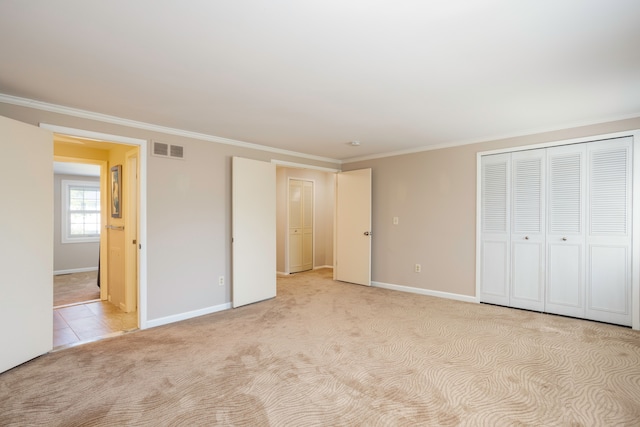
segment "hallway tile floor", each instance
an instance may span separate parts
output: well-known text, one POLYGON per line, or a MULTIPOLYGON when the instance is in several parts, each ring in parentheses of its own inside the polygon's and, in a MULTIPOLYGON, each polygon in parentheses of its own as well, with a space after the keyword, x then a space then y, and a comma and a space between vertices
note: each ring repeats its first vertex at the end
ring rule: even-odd
POLYGON ((53 341, 54 349, 70 346, 80 343, 92 341, 126 331, 137 329, 137 312, 125 313, 109 302, 101 301, 92 301, 90 302, 54 308, 53 313, 54 336, 53 341))

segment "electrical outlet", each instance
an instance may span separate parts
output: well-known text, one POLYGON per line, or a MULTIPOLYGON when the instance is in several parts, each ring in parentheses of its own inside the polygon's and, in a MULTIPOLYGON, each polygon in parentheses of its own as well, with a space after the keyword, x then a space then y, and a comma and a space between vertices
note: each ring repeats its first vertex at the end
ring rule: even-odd
POLYGON ((420 273, 421 271, 421 265, 419 264, 415 264, 415 271, 416 273, 420 273))
POLYGON ((396 215, 396 217, 393 217, 393 225, 398 225, 399 223, 399 219, 396 215))
POLYGON ((224 276, 219 276, 219 277, 218 281, 220 286, 224 286, 224 276))

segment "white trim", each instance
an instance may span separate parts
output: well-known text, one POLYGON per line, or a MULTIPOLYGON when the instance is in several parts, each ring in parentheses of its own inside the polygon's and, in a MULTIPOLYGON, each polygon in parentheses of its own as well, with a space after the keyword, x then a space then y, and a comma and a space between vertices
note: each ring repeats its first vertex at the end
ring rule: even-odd
MULTIPOLYGON (((29 99, 4 94, 0 94, 0 102, 15 105, 77 117, 134 128, 197 139, 206 141, 275 153, 331 163, 340 164, 340 160, 270 147, 262 145, 205 134, 168 127, 151 124, 89 111, 57 105, 29 99)), ((55 132, 64 133, 56 130, 55 132)), ((80 136, 74 134, 71 136, 80 136)))
POLYGON ((386 283, 380 282, 372 281, 370 286, 374 287, 392 290, 417 294, 422 295, 455 300, 465 302, 475 303, 479 302, 476 297, 439 291, 430 290, 426 289, 386 283))
MULTIPOLYGON (((139 329, 145 329, 148 327, 147 320, 147 314, 148 310, 147 303, 147 221, 147 176, 148 144, 148 140, 103 133, 48 124, 40 123, 40 127, 71 136, 84 137, 101 140, 108 142, 113 142, 139 146, 139 198, 140 202, 139 209, 139 243, 141 246, 139 255, 138 284, 138 307, 139 329)), ((3 99, 0 94, 0 101, 3 99)))
POLYGON ((209 314, 226 310, 231 309, 231 302, 192 311, 181 313, 147 321, 146 324, 146 328, 151 328, 181 321, 209 314))
POLYGON ((276 271, 276 274, 279 276, 283 276, 285 277, 291 275, 288 273, 284 272, 276 271))
POLYGON ((279 160, 275 159, 271 159, 271 163, 276 164, 276 166, 291 168, 296 168, 309 169, 321 171, 331 173, 336 173, 341 171, 341 169, 336 169, 317 166, 305 164, 286 161, 279 160))
POLYGON ((69 274, 80 273, 85 272, 98 271, 98 267, 87 267, 83 268, 68 269, 62 270, 57 270, 53 272, 53 275, 60 275, 69 274))
POLYGON ((633 133, 633 138, 632 147, 633 151, 632 178, 633 182, 632 187, 632 260, 632 275, 631 312, 632 328, 635 330, 640 330, 640 130, 633 133))
POLYGON ((631 119, 640 118, 640 112, 630 114, 610 117, 603 120, 576 122, 557 126, 540 128, 505 134, 459 141, 455 141, 414 148, 364 156, 348 158, 341 161, 342 164, 350 163, 409 154, 455 147, 508 139, 557 131, 618 121, 631 119))
POLYGON ((333 269, 333 265, 324 265, 320 266, 316 266, 312 269, 315 270, 322 269, 326 268, 333 269))
POLYGON ((640 331, 640 129, 583 137, 515 147, 478 152, 476 165, 476 299, 479 303, 480 287, 480 267, 481 261, 480 257, 481 207, 481 160, 482 156, 566 145, 591 142, 616 138, 633 137, 633 169, 632 220, 632 282, 631 307, 632 329, 640 331))

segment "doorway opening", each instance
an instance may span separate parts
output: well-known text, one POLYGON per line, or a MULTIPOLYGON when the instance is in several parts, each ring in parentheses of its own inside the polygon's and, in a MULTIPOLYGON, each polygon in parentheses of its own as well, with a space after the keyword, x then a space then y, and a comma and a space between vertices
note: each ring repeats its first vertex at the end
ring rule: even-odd
POLYGON ((53 196, 61 201, 53 215, 60 215, 59 221, 54 221, 54 293, 53 324, 54 348, 62 348, 119 334, 138 328, 140 323, 139 296, 139 220, 140 194, 138 181, 140 150, 138 146, 69 135, 55 132, 54 137, 54 180, 56 191, 60 182, 60 193, 53 196), (93 175, 71 175, 72 168, 85 171, 93 170, 93 175))

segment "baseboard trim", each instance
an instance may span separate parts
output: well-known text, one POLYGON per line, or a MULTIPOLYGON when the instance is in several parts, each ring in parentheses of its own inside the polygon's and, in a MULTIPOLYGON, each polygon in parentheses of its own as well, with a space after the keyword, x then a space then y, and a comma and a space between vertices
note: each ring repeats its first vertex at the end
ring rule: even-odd
POLYGON ((278 271, 275 273, 279 276, 287 276, 290 274, 283 272, 278 271))
POLYGON ((160 326, 185 320, 197 317, 204 315, 226 310, 233 308, 230 302, 228 303, 222 304, 201 309, 169 316, 164 317, 147 321, 145 325, 145 329, 160 326))
POLYGON ((313 268, 313 270, 322 269, 326 268, 333 269, 333 265, 325 265, 321 266, 317 266, 313 268))
POLYGON ((55 270, 52 275, 58 275, 69 274, 85 272, 97 271, 99 267, 87 267, 83 268, 70 269, 62 270, 55 270))
POLYGON ((475 297, 458 294, 412 287, 373 281, 371 283, 373 287, 375 287, 417 294, 461 301, 466 302, 476 303, 480 302, 475 297))

